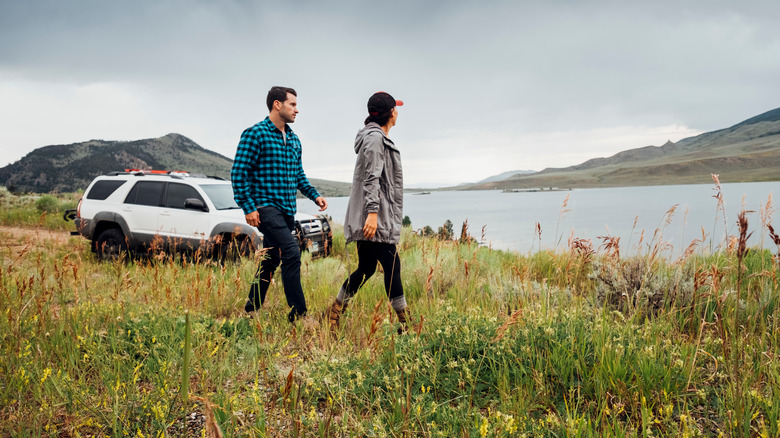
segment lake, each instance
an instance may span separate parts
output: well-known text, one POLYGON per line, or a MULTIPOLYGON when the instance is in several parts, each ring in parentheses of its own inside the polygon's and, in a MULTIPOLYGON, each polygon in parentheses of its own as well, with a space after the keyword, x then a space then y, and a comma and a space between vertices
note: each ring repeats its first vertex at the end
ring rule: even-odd
MULTIPOLYGON (((485 243, 495 248, 526 253, 540 249, 567 249, 570 236, 591 240, 596 248, 604 242, 599 236, 620 237, 621 254, 646 254, 654 233, 657 229, 663 242, 670 244, 665 255, 680 255, 693 240, 705 238, 700 248, 710 252, 723 245, 725 235, 738 235, 737 216, 742 208, 754 211, 747 214, 749 230, 754 232, 748 244, 776 249, 761 221, 760 213, 774 192, 780 190, 780 182, 760 183, 727 183, 721 185, 726 219, 718 206, 714 184, 630 187, 506 193, 501 191, 434 191, 429 194, 406 193, 404 197, 404 214, 410 217, 413 228, 420 229, 429 224, 435 231, 449 219, 453 224, 455 235, 459 236, 463 222, 468 220, 470 234, 481 240, 484 228, 485 243), (537 222, 541 230, 541 240, 536 231, 537 222), (674 213, 666 214, 676 205, 674 213)), ((329 208, 327 212, 337 223, 343 223, 348 197, 328 198, 329 208)), ((299 211, 316 215, 317 207, 308 200, 298 200, 299 211)), ((772 223, 771 214, 768 223, 772 223)))

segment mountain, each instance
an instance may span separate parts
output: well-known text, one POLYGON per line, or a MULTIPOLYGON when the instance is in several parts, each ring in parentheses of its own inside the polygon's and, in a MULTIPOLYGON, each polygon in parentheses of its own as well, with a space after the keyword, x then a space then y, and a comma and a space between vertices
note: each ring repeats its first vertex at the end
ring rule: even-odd
POLYGON ((719 174, 720 182, 780 181, 780 107, 727 128, 684 139, 676 143, 670 141, 661 146, 649 146, 623 151, 606 158, 595 158, 574 166, 562 168, 548 168, 530 175, 517 175, 498 181, 469 185, 467 189, 514 189, 547 187, 572 188, 707 183, 712 181, 711 174, 719 174))
POLYGON ((516 175, 527 175, 532 174, 537 172, 533 170, 516 170, 504 172, 500 174, 489 177, 478 182, 475 184, 480 184, 500 181, 512 177, 516 175))
MULTIPOLYGON (((85 189, 94 177, 108 172, 131 168, 142 169, 180 170, 222 177, 229 178, 232 160, 215 152, 207 150, 188 138, 179 134, 172 133, 158 138, 130 141, 115 141, 93 140, 75 144, 45 146, 32 151, 20 160, 0 169, 0 184, 12 190, 41 193, 56 192, 68 192, 85 189)), ((312 184, 319 188, 322 184, 321 193, 325 196, 336 196, 348 194, 350 184, 338 182, 311 179, 312 184)))

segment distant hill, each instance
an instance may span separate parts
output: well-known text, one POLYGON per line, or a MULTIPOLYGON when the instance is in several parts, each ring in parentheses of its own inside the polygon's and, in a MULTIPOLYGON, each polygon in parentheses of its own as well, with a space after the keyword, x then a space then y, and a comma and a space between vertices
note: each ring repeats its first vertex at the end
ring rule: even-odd
POLYGON ((532 174, 538 172, 533 170, 516 170, 504 172, 500 174, 489 177, 478 182, 475 184, 480 184, 499 181, 518 175, 527 175, 532 174))
MULTIPOLYGON (((130 168, 139 169, 153 169, 180 170, 222 177, 229 179, 232 160, 215 152, 207 150, 188 138, 179 134, 172 133, 158 138, 130 141, 115 141, 93 140, 75 144, 45 146, 32 151, 20 160, 0 169, 0 184, 13 190, 39 193, 60 192, 70 192, 86 188, 94 177, 108 172, 130 168)), ((311 179, 312 184, 316 186, 324 196, 345 196, 349 194, 349 183, 311 179)))
POLYGON ((548 168, 530 175, 516 175, 499 181, 480 183, 458 188, 477 189, 514 189, 548 187, 569 188, 705 183, 711 182, 711 174, 719 174, 722 182, 780 181, 780 107, 748 119, 731 127, 684 139, 676 143, 670 141, 661 146, 649 146, 627 150, 606 158, 595 158, 574 166, 563 168, 548 168))

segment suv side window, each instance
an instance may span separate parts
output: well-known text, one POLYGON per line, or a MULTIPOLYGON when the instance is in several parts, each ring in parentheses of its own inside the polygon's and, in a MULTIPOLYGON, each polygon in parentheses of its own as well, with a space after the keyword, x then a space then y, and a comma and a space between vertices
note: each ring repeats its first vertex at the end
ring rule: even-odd
POLYGON ((133 187, 125 199, 125 203, 152 206, 160 206, 162 198, 163 190, 165 183, 161 182, 147 181, 140 181, 133 187))
POLYGON ((87 194, 85 198, 92 200, 105 200, 121 186, 127 181, 121 180, 102 180, 95 183, 87 194))
POLYGON ((184 209, 185 200, 188 198, 193 198, 201 200, 206 205, 201 195, 192 187, 184 184, 176 183, 168 183, 166 199, 164 206, 170 208, 184 209))

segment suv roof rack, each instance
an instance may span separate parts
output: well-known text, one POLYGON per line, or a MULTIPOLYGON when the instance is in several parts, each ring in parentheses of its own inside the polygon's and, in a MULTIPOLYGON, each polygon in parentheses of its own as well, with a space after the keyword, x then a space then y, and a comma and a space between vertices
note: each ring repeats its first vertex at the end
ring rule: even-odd
POLYGON ((123 171, 112 171, 106 174, 108 176, 130 175, 139 176, 151 175, 168 176, 180 179, 185 177, 202 178, 207 178, 220 180, 224 180, 226 179, 218 176, 207 175, 199 173, 192 173, 188 171, 166 170, 140 169, 126 169, 123 171))

